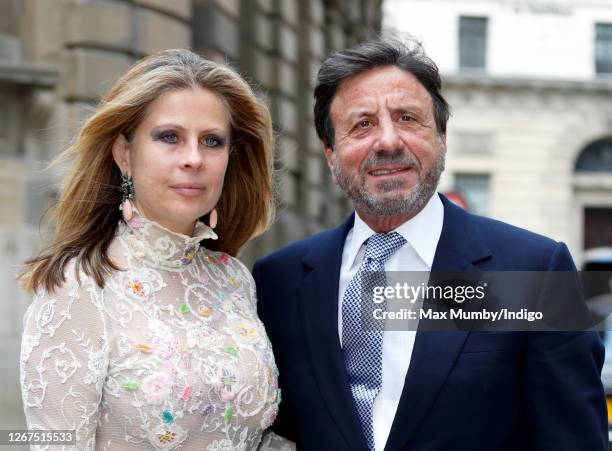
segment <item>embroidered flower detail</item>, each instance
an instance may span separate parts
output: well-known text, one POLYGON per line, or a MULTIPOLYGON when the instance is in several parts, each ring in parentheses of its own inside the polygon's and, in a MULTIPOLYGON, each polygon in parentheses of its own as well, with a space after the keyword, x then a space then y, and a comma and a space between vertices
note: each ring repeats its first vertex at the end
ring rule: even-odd
POLYGON ((233 451, 236 449, 233 445, 232 441, 228 439, 221 439, 213 442, 207 446, 206 450, 209 451, 233 451))
POLYGON ((139 258, 144 258, 149 252, 149 248, 148 243, 141 239, 133 235, 129 235, 126 240, 129 248, 134 255, 139 258))
POLYGON ((176 433, 172 431, 166 431, 163 433, 158 435, 158 439, 160 444, 167 444, 173 442, 176 436, 176 433))
POLYGON ((55 300, 51 300, 45 303, 39 310, 37 314, 37 323, 38 327, 42 330, 46 326, 52 321, 55 311, 54 305, 56 301, 55 300))
POLYGON ((184 389, 179 399, 183 401, 188 401, 191 395, 192 387, 191 385, 187 385, 184 389))
POLYGON ((213 309, 209 307, 205 306, 199 310, 199 315, 203 317, 208 318, 213 315, 213 309))
POLYGON ((136 344, 135 348, 141 352, 146 354, 150 354, 152 352, 152 348, 149 344, 145 343, 140 343, 136 344))
POLYGON ((171 423, 174 421, 174 417, 170 411, 166 409, 162 411, 162 419, 164 423, 169 424, 167 423, 171 423))
POLYGON ((230 423, 233 417, 234 412, 232 407, 228 407, 224 415, 224 421, 226 424, 230 423))
POLYGON ((170 359, 177 351, 177 349, 175 343, 171 342, 167 343, 165 343, 161 349, 160 354, 163 359, 170 359))
POLYGON ((239 357, 238 356, 238 352, 235 347, 231 346, 229 346, 225 348, 225 352, 231 356, 235 358, 239 357))
POLYGON ((248 344, 253 344, 259 341, 261 337, 258 330, 252 322, 245 320, 238 320, 232 325, 232 329, 235 334, 236 338, 241 342, 248 344))
POLYGON ((137 391, 139 388, 139 384, 135 381, 131 380, 127 380, 123 385, 124 389, 128 391, 133 392, 137 391))
POLYGON ((232 401, 236 398, 236 393, 232 391, 232 387, 230 386, 225 386, 220 389, 219 394, 220 398, 225 401, 232 401))
POLYGON ((171 450, 175 449, 186 439, 188 435, 186 431, 178 426, 175 422, 168 424, 162 424, 150 431, 148 436, 151 443, 156 450, 171 450))
POLYGON ((219 396, 222 400, 227 401, 232 401, 235 399, 241 388, 241 385, 238 381, 237 373, 238 369, 233 367, 234 363, 229 365, 222 369, 221 380, 221 385, 219 389, 219 396))
POLYGON ((127 287, 132 293, 141 297, 144 297, 145 294, 143 286, 141 282, 139 281, 128 281, 127 286, 127 287))
POLYGON ((164 257, 168 258, 172 256, 177 250, 177 246, 170 236, 166 235, 162 235, 154 241, 154 250, 160 257, 164 257))
POLYGON ((229 260, 229 255, 225 253, 223 253, 219 258, 219 259, 224 265, 228 265, 227 264, 229 260))
POLYGON ((84 379, 84 384, 93 384, 97 387, 102 387, 105 377, 105 372, 107 363, 105 351, 101 350, 97 352, 90 352, 88 360, 88 370, 84 379))
POLYGON ((202 411, 202 415, 206 416, 214 412, 214 406, 210 404, 209 404, 205 406, 202 411))
POLYGON ((161 404, 171 393, 173 384, 170 378, 166 373, 160 372, 155 372, 144 379, 142 383, 142 391, 144 392, 146 401, 150 404, 157 405, 161 404))
POLYGON ((261 429, 266 429, 271 426, 274 422, 278 413, 279 408, 277 404, 272 404, 263 414, 260 423, 261 429))
POLYGON ((190 309, 188 305, 184 303, 179 306, 179 311, 181 314, 185 314, 189 313, 190 309))
POLYGON ((193 245, 186 246, 184 250, 183 255, 181 259, 181 263, 184 264, 188 264, 192 261, 195 256, 197 252, 198 246, 197 244, 191 244, 193 245))
POLYGON ((245 294, 243 290, 239 289, 237 289, 231 293, 230 298, 233 303, 245 303, 250 304, 250 300, 249 299, 245 294))

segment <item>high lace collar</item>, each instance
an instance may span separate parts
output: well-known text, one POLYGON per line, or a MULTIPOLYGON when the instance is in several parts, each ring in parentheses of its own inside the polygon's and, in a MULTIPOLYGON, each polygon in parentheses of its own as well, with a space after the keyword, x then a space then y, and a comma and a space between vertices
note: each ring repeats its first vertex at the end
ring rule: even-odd
POLYGON ((133 216, 127 223, 121 221, 119 233, 124 236, 129 249, 134 256, 154 266, 166 269, 180 269, 190 264, 194 258, 202 240, 207 239, 217 239, 218 237, 210 227, 199 221, 195 225, 193 236, 177 233, 169 230, 157 223, 142 217, 135 208, 133 216))

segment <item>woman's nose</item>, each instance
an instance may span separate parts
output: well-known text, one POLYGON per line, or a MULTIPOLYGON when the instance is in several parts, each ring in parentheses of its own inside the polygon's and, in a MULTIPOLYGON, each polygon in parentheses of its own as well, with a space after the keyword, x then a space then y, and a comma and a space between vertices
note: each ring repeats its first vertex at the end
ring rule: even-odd
POLYGON ((203 165, 204 161, 203 151, 198 140, 189 140, 185 145, 183 151, 182 166, 186 168, 200 169, 203 165))

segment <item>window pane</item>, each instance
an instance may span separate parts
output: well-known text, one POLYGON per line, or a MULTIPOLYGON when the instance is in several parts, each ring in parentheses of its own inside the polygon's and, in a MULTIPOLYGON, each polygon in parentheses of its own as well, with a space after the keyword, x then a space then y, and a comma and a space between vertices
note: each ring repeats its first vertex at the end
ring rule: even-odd
POLYGON ((608 172, 612 173, 612 137, 599 140, 590 144, 582 151, 577 160, 575 166, 575 171, 580 172, 608 172))
POLYGON ((486 51, 487 29, 487 18, 477 17, 460 17, 459 32, 459 61, 460 69, 484 69, 486 65, 486 51))
POLYGON ((479 215, 485 215, 488 213, 489 191, 489 180, 490 178, 488 174, 463 174, 457 173, 455 176, 455 190, 464 196, 468 204, 469 211, 479 215))
POLYGON ((596 24, 595 60, 596 64, 596 74, 612 74, 612 24, 601 24, 596 24))

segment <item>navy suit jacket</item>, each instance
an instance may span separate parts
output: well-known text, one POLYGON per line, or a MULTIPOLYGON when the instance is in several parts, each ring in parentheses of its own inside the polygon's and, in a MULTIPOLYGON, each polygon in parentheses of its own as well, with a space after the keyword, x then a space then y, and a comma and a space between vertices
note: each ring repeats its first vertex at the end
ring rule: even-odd
MULTIPOLYGON (((438 451, 452 450, 479 451, 602 451, 608 449, 606 404, 600 376, 605 351, 595 332, 448 332, 418 331, 402 394, 385 450, 438 451)), ((257 287, 259 313, 272 343, 279 371, 282 397, 280 412, 274 427, 276 432, 297 442, 299 449, 316 451, 367 450, 348 386, 338 334, 338 292, 341 257, 346 236, 355 219, 352 215, 343 225, 288 246, 256 262, 253 272, 257 287)), ((443 228, 431 271, 555 271, 575 269, 566 245, 500 222, 467 213, 442 197, 444 208, 443 228)))

